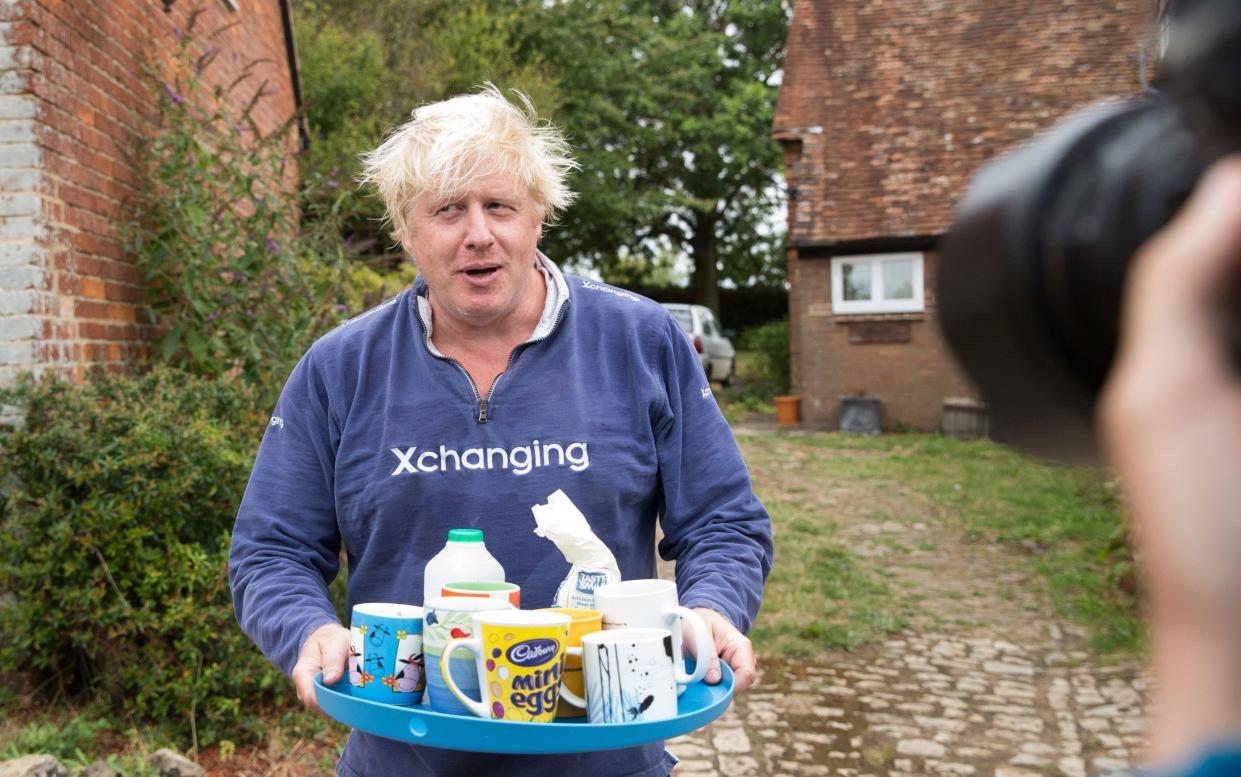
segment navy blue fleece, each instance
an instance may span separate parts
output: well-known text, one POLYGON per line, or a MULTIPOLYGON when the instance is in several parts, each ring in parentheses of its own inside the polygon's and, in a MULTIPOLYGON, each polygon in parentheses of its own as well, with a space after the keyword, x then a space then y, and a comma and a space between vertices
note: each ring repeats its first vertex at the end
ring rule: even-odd
MULTIPOLYGON (((531 507, 559 488, 566 492, 615 555, 624 579, 655 577, 655 519, 662 524, 661 556, 675 560, 681 603, 715 609, 746 631, 756 616, 773 551, 769 517, 755 496, 734 438, 713 399, 697 356, 673 318, 652 301, 598 282, 563 275, 568 291, 550 335, 517 348, 487 399, 487 420, 480 423, 479 393, 460 365, 431 353, 416 303, 422 283, 326 335, 310 349, 291 374, 264 437, 236 523, 228 569, 239 623, 275 665, 290 674, 302 642, 315 627, 337 621, 326 591, 336 573, 342 540, 348 554, 349 604, 367 601, 421 602, 423 566, 442 548, 449 528, 478 527, 510 580, 521 584, 523 608, 549 606, 569 566, 553 543, 535 535, 531 507)), ((666 775, 670 765, 659 745, 618 752, 520 758, 491 756, 418 747, 354 732, 339 766, 341 774, 515 774, 666 775)))

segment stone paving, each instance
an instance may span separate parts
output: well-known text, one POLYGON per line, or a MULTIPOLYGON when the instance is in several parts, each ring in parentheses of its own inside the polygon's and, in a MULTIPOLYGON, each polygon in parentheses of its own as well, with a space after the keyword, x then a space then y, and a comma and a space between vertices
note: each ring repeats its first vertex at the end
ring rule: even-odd
MULTIPOLYGON (((911 775, 975 775, 979 777, 1082 777, 1123 772, 1141 763, 1150 680, 1133 659, 1102 659, 1088 649, 1086 633, 1054 615, 1044 581, 1020 556, 1040 549, 1003 546, 971 538, 956 521, 899 482, 879 481, 841 484, 798 492, 805 508, 828 519, 835 536, 859 558, 881 566, 897 596, 915 595, 908 630, 851 652, 831 651, 807 660, 760 659, 759 682, 711 726, 667 742, 668 749, 681 760, 674 777, 744 777, 748 775, 836 775, 860 777, 907 777, 911 775)), ((799 457, 834 454, 791 447, 779 453, 793 477, 799 457)), ((763 473, 766 485, 778 494, 800 483, 783 481, 784 470, 763 473)), ((671 576, 671 565, 661 565, 661 575, 671 576)))
POLYGON ((978 775, 982 777, 1079 777, 1123 771, 1136 763, 1143 743, 1143 706, 1148 683, 1136 666, 1094 664, 1086 651, 1064 647, 1082 638, 1053 625, 1039 646, 1021 646, 1000 639, 933 634, 906 635, 851 653, 838 653, 808 662, 767 661, 761 668, 760 682, 711 726, 668 742, 668 749, 682 761, 673 774, 688 777, 763 775, 978 775))

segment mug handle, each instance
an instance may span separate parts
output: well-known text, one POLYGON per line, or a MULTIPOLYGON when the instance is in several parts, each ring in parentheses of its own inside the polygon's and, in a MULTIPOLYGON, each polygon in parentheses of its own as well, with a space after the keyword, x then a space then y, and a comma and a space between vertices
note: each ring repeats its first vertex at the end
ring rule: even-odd
MULTIPOLYGON (((562 682, 559 693, 559 698, 564 700, 573 706, 583 709, 587 709, 587 704, 584 698, 580 698, 566 687, 567 686, 562 682)), ((581 647, 569 647, 565 649, 566 655, 571 655, 580 659, 583 658, 581 647)))
POLYGON ((678 605, 667 608, 666 612, 674 614, 690 626, 695 641, 695 668, 692 674, 685 674, 683 659, 674 655, 674 670, 678 696, 684 693, 688 684, 702 680, 708 670, 711 657, 707 646, 714 644, 710 633, 702 617, 688 608, 678 605))
MULTIPOLYGON (((440 657, 440 670, 446 686, 457 699, 463 705, 475 715, 482 718, 489 718, 487 706, 483 701, 475 701, 461 691, 451 674, 450 661, 452 654, 459 648, 468 649, 475 657, 476 663, 482 652, 481 638, 475 638, 456 638, 449 641, 440 657)), ((484 684, 482 697, 486 699, 486 688, 484 684)))

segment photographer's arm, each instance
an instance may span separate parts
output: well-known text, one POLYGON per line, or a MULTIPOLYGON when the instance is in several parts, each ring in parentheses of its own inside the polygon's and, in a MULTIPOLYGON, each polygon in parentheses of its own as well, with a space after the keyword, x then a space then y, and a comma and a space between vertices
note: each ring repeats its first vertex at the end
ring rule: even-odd
POLYGON ((1157 692, 1151 753, 1158 766, 1181 766, 1213 744, 1241 748, 1241 380, 1224 334, 1230 314, 1241 309, 1241 159, 1232 158, 1214 166, 1179 217, 1146 245, 1133 267, 1127 291, 1121 350, 1099 407, 1105 444, 1129 502, 1145 568, 1152 615, 1153 663, 1157 692))

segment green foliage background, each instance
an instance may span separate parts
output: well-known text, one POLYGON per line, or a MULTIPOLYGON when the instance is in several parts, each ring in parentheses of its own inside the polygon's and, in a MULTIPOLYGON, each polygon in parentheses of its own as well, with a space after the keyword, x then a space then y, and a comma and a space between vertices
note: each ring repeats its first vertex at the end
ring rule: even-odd
MULTIPOLYGON (((339 206, 330 195, 316 197, 314 230, 304 230, 299 222, 301 203, 292 194, 296 166, 289 166, 294 119, 263 136, 252 114, 269 94, 269 84, 257 80, 252 62, 226 85, 209 86, 207 78, 219 52, 193 26, 178 37, 177 56, 171 65, 149 68, 148 77, 157 108, 155 127, 133 154, 142 182, 131 206, 135 217, 121 227, 126 249, 147 281, 145 313, 160 334, 153 348, 155 358, 208 377, 235 376, 257 387, 265 401, 272 402, 289 369, 315 336, 337 319, 344 272, 335 231, 339 206)), ((326 181, 313 173, 303 180, 302 189, 309 194, 326 181)))
MULTIPOLYGON (((782 233, 774 216, 783 205, 780 151, 770 136, 789 15, 788 3, 765 0, 598 0, 594 1, 490 0, 465 5, 439 0, 303 0, 295 4, 298 42, 314 144, 306 169, 324 173, 340 171, 342 183, 357 177, 357 155, 380 144, 385 130, 404 122, 415 105, 470 91, 485 81, 528 92, 544 116, 565 130, 583 167, 571 181, 580 198, 545 237, 544 248, 553 258, 575 268, 593 268, 614 283, 639 284, 666 279, 678 254, 692 258, 694 299, 718 310, 718 283, 783 284, 782 233)), ((384 268, 399 265, 400 257, 379 225, 383 210, 376 199, 355 190, 345 220, 351 256, 384 268)))
POLYGON ((245 731, 265 704, 284 697, 286 683, 235 627, 225 570, 230 530, 265 421, 257 412, 256 392, 241 382, 196 377, 162 366, 139 378, 99 375, 85 385, 27 379, 0 393, 0 404, 23 408, 24 425, 0 433, 0 527, 0 615, 7 636, 0 644, 0 668, 33 672, 66 697, 86 697, 129 720, 161 723, 172 734, 204 744, 245 731))

